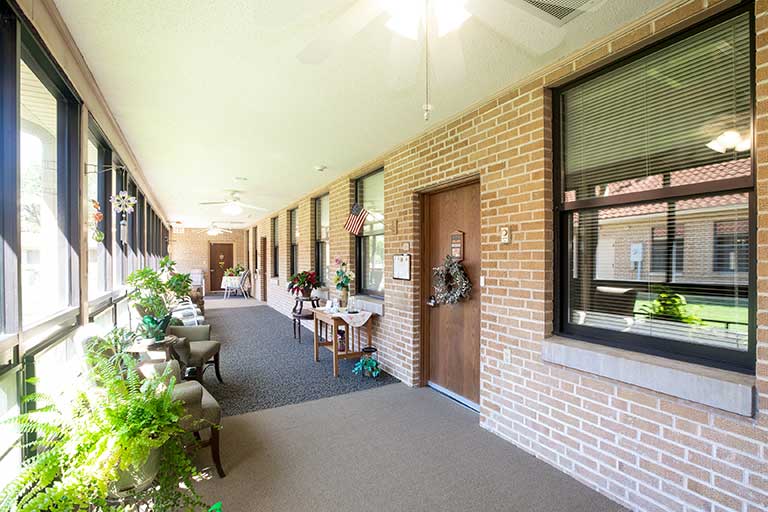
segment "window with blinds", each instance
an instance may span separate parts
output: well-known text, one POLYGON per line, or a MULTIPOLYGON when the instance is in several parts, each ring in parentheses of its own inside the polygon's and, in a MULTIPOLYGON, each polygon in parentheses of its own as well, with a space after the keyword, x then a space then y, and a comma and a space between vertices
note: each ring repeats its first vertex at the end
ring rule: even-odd
POLYGON ((753 369, 754 363, 750 253, 754 242, 752 214, 752 111, 750 13, 742 13, 664 45, 660 48, 560 91, 560 196, 561 256, 560 331, 610 344, 707 360, 716 365, 753 369))

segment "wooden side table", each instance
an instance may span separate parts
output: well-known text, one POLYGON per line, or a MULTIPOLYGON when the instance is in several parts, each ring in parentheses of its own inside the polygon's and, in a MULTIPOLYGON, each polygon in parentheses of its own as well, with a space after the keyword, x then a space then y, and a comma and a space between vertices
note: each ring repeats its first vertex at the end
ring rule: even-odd
POLYGON ((293 334, 294 339, 298 339, 299 343, 301 343, 301 321, 305 319, 309 320, 313 318, 313 309, 319 307, 319 298, 310 296, 311 297, 305 297, 300 295, 295 297, 295 303, 292 312, 293 334), (304 302, 309 302, 311 306, 307 311, 304 311, 304 302))
POLYGON ((366 329, 367 339, 367 346, 371 346, 372 338, 372 315, 362 327, 351 327, 337 314, 330 313, 322 308, 313 308, 314 322, 314 360, 319 362, 319 348, 323 347, 332 352, 333 358, 333 376, 338 377, 339 373, 338 369, 339 359, 348 359, 359 358, 363 355, 360 329, 366 329), (340 351, 338 332, 341 326, 345 326, 346 337, 344 351, 340 351), (321 326, 327 334, 321 342, 320 333, 321 326), (327 326, 332 329, 331 341, 328 341, 327 326))

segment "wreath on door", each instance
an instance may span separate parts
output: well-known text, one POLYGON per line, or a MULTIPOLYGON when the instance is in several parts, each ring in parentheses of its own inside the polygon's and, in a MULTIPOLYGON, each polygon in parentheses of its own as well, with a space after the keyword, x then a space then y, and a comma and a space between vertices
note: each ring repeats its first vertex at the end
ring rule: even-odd
POLYGON ((446 256, 444 264, 433 269, 433 277, 434 299, 437 304, 455 304, 469 297, 472 289, 472 285, 466 272, 462 264, 451 256, 446 256))

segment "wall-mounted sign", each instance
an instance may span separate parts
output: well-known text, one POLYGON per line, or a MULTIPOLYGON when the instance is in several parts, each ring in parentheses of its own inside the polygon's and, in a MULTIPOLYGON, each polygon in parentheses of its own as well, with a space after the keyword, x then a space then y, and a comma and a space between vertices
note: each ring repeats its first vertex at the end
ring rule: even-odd
POLYGON ((450 236, 450 253, 452 258, 457 261, 462 261, 464 258, 464 233, 461 231, 453 231, 450 236))
POLYGON ((402 280, 411 280, 411 267, 410 269, 411 255, 409 254, 398 254, 393 256, 393 279, 402 280))
POLYGON ((511 239, 510 230, 509 226, 502 226, 500 229, 500 243, 503 244, 509 244, 511 239))

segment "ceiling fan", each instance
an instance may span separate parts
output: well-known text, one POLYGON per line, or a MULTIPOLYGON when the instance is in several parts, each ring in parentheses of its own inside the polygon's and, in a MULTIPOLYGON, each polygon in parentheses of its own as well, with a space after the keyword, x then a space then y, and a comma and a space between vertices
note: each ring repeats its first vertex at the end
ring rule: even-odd
POLYGON ((222 224, 237 224, 242 222, 234 221, 229 221, 222 223, 223 222, 212 221, 208 227, 201 229, 197 230, 198 233, 206 233, 210 236, 216 236, 220 235, 224 233, 232 233, 232 230, 226 227, 222 226, 222 224))
POLYGON ((228 199, 217 201, 206 201, 198 203, 202 206, 213 205, 223 205, 222 213, 233 216, 240 215, 244 208, 261 211, 265 211, 267 209, 241 202, 240 195, 243 191, 239 190, 225 190, 228 194, 228 199))

